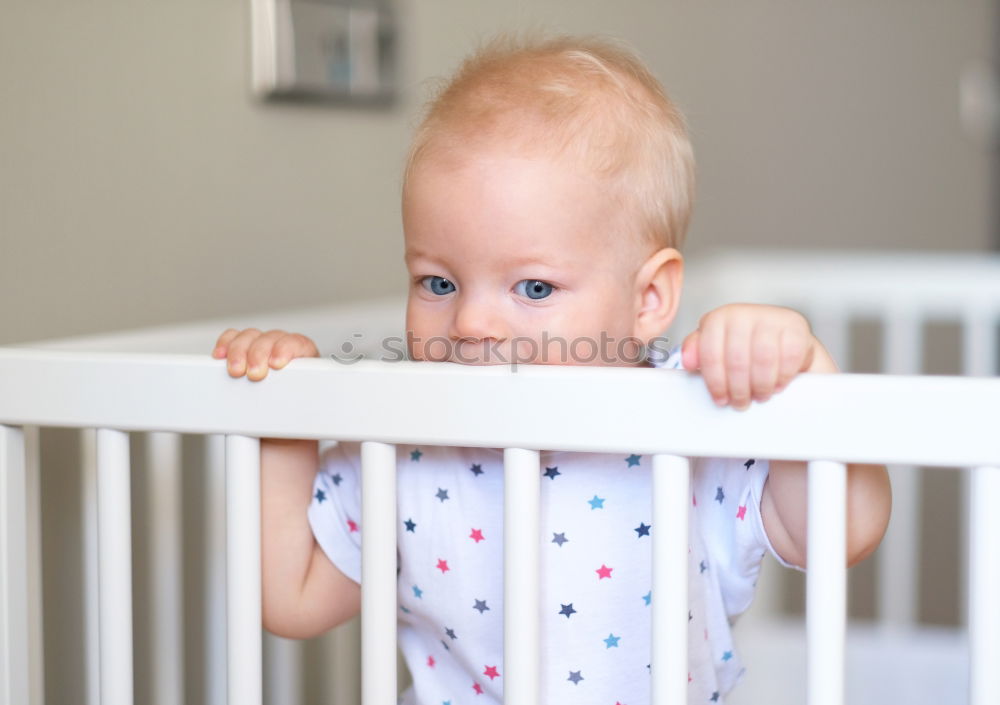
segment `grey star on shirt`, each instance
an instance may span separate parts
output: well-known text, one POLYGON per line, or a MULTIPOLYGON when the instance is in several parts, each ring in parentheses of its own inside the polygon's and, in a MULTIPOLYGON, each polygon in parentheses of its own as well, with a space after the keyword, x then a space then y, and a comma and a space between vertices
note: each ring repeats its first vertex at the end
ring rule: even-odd
POLYGON ((481 615, 484 611, 491 610, 487 605, 485 600, 475 599, 474 609, 478 610, 481 615))
POLYGON ((569 541, 565 536, 565 532, 562 533, 553 533, 553 538, 551 542, 556 543, 561 547, 564 543, 569 541))
POLYGON ((575 684, 577 684, 584 679, 581 674, 581 671, 575 671, 577 672, 570 671, 570 674, 567 680, 571 681, 575 684))
POLYGON ((435 496, 440 499, 442 503, 447 499, 449 499, 448 494, 448 490, 440 488, 439 489, 435 496))

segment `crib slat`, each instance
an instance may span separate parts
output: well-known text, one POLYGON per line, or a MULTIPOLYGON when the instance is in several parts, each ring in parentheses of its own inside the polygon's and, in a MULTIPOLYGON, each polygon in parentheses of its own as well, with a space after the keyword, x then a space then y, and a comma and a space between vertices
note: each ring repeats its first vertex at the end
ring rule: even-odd
POLYGON ((96 441, 97 453, 97 499, 100 671, 100 693, 102 705, 130 705, 133 701, 133 637, 130 474, 129 437, 127 433, 110 429, 98 429, 96 441))
POLYGON ((156 703, 166 705, 181 705, 184 701, 184 672, 183 649, 184 635, 181 492, 181 436, 173 433, 152 432, 147 435, 146 459, 149 478, 147 508, 151 529, 150 538, 151 542, 149 567, 153 625, 152 634, 152 693, 156 703))
MULTIPOLYGON (((916 591, 911 588, 919 582, 919 538, 921 496, 920 487, 921 471, 913 465, 890 464, 888 468, 893 492, 892 518, 879 552, 878 575, 878 616, 883 623, 897 627, 911 627, 917 622, 917 606, 916 591)), ((922 321, 918 311, 906 306, 894 305, 886 313, 883 346, 883 370, 890 374, 917 374, 922 365, 922 321)))
POLYGON ((827 461, 812 461, 808 465, 807 594, 807 701, 809 705, 844 705, 844 694, 846 621, 846 466, 842 463, 827 461))
POLYGON ((229 434, 226 438, 226 460, 227 654, 228 703, 236 705, 262 705, 262 640, 260 538, 260 460, 259 439, 229 434))
POLYGON ((538 451, 507 447, 504 451, 504 648, 503 656, 504 705, 536 705, 539 701, 539 623, 541 619, 538 600, 540 573, 540 459, 538 451))
POLYGON ((398 691, 396 676, 397 569, 396 538, 396 450, 394 445, 377 442, 364 442, 361 446, 362 480, 362 646, 362 705, 396 705, 398 691))
POLYGON ((44 689, 44 641, 42 596, 43 592, 42 578, 41 512, 40 463, 39 427, 27 426, 23 428, 25 455, 25 475, 28 585, 29 673, 29 705, 41 705, 45 702, 44 689))
POLYGON ((995 544, 1000 534, 1000 513, 996 510, 1000 503, 1000 467, 980 467, 972 470, 969 539, 970 566, 969 574, 970 701, 972 705, 985 705, 995 702, 1000 689, 1000 670, 996 667, 1000 654, 1000 552, 995 544))
POLYGON ((80 432, 81 530, 81 546, 83 582, 83 615, 85 664, 84 671, 86 705, 100 705, 99 574, 97 472, 97 429, 87 428, 80 432))
POLYGON ((23 429, 19 427, 0 426, 0 704, 9 705, 29 702, 28 651, 25 647, 29 639, 28 616, 27 554, 26 547, 27 519, 25 511, 26 489, 26 461, 23 429))
POLYGON ((688 557, 689 504, 691 495, 689 461, 683 457, 657 454, 653 456, 652 475, 652 492, 653 496, 652 525, 653 552, 652 556, 652 694, 651 701, 653 705, 664 705, 687 702, 688 557))
POLYGON ((227 684, 226 556, 226 441, 223 435, 205 436, 204 455, 204 513, 205 538, 202 557, 205 578, 203 598, 205 619, 205 661, 204 702, 213 704, 226 702, 227 684))

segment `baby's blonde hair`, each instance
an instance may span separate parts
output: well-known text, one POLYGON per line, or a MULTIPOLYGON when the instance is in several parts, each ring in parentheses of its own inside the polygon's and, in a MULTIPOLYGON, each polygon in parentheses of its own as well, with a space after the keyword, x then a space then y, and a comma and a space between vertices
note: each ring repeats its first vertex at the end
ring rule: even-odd
POLYGON ((632 51, 614 41, 593 37, 520 38, 504 35, 490 41, 468 58, 431 99, 411 145, 404 176, 404 189, 416 165, 430 157, 497 142, 569 158, 609 181, 610 194, 626 212, 636 214, 628 223, 648 245, 678 247, 682 244, 690 220, 694 195, 694 158, 683 115, 669 99, 659 82, 632 51))

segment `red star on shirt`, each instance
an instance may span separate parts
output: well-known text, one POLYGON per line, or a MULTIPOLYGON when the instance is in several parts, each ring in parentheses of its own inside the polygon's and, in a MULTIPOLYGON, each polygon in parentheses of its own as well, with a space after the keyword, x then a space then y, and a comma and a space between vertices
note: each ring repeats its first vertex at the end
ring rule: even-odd
POLYGON ((490 677, 491 681, 500 675, 497 670, 497 666, 487 666, 483 674, 490 677))
POLYGON ((478 683, 474 683, 473 686, 472 686, 477 695, 483 693, 483 689, 482 688, 478 683))
POLYGON ((428 656, 427 661, 427 665, 430 667, 434 667, 435 663, 433 656, 428 656))
POLYGON ((449 567, 446 560, 442 559, 439 559, 436 567, 441 570, 442 574, 448 571, 449 567))
POLYGON ((358 527, 357 523, 353 520, 349 518, 347 522, 350 532, 356 532, 358 531, 358 527))
POLYGON ((476 543, 484 539, 481 529, 472 529, 472 532, 469 537, 470 538, 476 541, 476 543))
POLYGON ((737 512, 737 517, 741 520, 745 520, 745 516, 747 508, 746 505, 740 505, 737 512))
POLYGON ((610 568, 603 564, 598 570, 594 571, 598 573, 599 579, 610 578, 612 569, 614 568, 610 568))

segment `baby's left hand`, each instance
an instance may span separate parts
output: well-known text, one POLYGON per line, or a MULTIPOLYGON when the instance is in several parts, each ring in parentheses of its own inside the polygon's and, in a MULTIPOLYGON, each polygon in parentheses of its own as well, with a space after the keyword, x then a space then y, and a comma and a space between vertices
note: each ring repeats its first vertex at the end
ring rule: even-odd
POLYGON ((803 315, 791 309, 774 306, 753 304, 729 304, 709 312, 701 318, 698 329, 687 337, 682 346, 683 365, 688 371, 700 370, 710 393, 716 403, 722 406, 730 404, 736 409, 743 410, 749 407, 751 400, 762 402, 783 389, 799 372, 837 372, 836 365, 825 349, 813 335, 808 322, 803 315))

